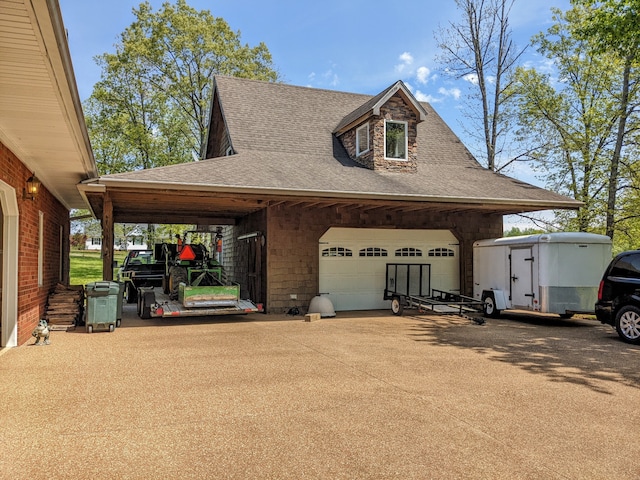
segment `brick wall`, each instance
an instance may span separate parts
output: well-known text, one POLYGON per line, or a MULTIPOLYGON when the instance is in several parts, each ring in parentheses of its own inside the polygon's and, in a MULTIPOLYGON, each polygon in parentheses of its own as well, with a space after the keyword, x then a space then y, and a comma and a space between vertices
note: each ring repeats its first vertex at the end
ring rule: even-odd
POLYGON ((387 227, 413 229, 450 229, 460 241, 461 270, 460 275, 462 292, 470 295, 472 291, 472 244, 479 239, 502 236, 502 215, 491 215, 451 214, 432 212, 419 212, 399 213, 391 210, 379 209, 369 213, 357 208, 330 207, 313 209, 303 206, 289 207, 281 205, 268 209, 266 246, 268 258, 266 306, 269 313, 281 313, 293 305, 306 305, 318 292, 318 243, 321 236, 332 226, 370 228, 387 227), (297 301, 290 300, 290 293, 297 293, 297 301))
MULTIPOLYGON (((58 282, 68 283, 69 257, 68 252, 70 224, 68 210, 43 187, 34 201, 22 199, 22 192, 27 180, 32 174, 12 152, 0 143, 0 180, 12 186, 16 192, 19 212, 18 269, 18 279, 10 279, 6 281, 18 283, 18 345, 23 344, 31 338, 31 333, 44 311, 48 295, 58 282), (43 281, 41 286, 38 285, 38 256, 40 211, 43 215, 43 281)), ((5 256, 13 252, 4 252, 5 256)))

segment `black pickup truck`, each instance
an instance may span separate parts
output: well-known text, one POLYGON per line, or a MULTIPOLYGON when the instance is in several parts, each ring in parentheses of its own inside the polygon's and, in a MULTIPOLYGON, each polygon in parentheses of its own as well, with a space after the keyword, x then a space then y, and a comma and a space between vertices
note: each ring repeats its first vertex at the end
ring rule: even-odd
POLYGON ((165 263, 156 261, 153 250, 133 250, 128 253, 125 259, 117 274, 117 281, 125 283, 124 293, 127 303, 132 303, 136 301, 137 297, 137 290, 139 287, 162 286, 165 273, 165 263))

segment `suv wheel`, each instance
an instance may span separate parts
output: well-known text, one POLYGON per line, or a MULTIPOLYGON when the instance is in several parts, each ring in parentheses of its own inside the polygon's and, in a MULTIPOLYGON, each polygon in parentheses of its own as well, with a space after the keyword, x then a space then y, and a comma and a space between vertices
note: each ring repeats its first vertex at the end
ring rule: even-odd
POLYGON ((616 316, 615 325, 617 331, 619 335, 625 342, 635 344, 640 344, 640 309, 634 306, 628 305, 619 310, 616 316))

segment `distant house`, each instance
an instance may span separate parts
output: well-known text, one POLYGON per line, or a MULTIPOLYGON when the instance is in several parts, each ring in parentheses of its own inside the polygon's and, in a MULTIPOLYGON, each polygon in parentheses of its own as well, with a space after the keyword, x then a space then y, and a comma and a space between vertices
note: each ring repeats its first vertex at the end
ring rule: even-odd
MULTIPOLYGON (((113 248, 116 250, 142 250, 147 249, 147 245, 144 234, 138 227, 124 237, 120 237, 115 239, 113 248)), ((102 250, 102 237, 88 236, 85 242, 85 250, 102 250)))
POLYGON ((430 265, 429 287, 472 294, 472 244, 479 239, 502 236, 503 215, 549 209, 577 209, 582 203, 485 169, 474 158, 428 103, 418 102, 401 80, 374 96, 323 90, 228 77, 215 77, 208 131, 201 161, 127 173, 109 175, 83 182, 80 187, 90 202, 94 213, 108 227, 114 222, 188 223, 224 226, 224 263, 230 277, 241 284, 245 296, 264 304, 268 312, 282 312, 293 305, 307 305, 316 294, 329 295, 337 311, 385 308, 389 304, 383 300, 386 263, 422 263, 430 265))
POLYGON ((89 208, 76 186, 80 181, 97 176, 96 165, 92 154, 76 85, 60 10, 57 0, 13 0, 0 6, 0 303, 0 347, 11 347, 23 344, 31 338, 31 333, 43 314, 49 293, 58 283, 69 284, 70 208, 89 208))

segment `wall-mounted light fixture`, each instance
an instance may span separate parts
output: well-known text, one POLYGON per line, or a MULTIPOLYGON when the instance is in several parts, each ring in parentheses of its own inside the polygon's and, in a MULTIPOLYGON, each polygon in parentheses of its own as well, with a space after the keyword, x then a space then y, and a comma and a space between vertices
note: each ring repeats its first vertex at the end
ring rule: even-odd
POLYGON ((35 200, 38 194, 40 189, 41 183, 34 174, 27 180, 25 189, 23 189, 23 199, 35 200))

